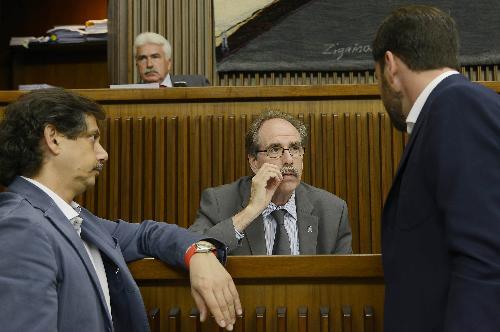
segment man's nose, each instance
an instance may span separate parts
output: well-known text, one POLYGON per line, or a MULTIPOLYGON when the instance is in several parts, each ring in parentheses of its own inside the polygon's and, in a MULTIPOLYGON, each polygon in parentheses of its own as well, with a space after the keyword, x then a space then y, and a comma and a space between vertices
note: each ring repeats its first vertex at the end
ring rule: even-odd
POLYGON ((104 149, 100 143, 99 143, 97 144, 96 145, 96 156, 97 160, 102 161, 107 161, 108 159, 108 154, 106 150, 104 149))
POLYGON ((152 58, 148 57, 147 60, 147 67, 149 68, 153 66, 153 63, 152 58))
POLYGON ((293 158, 290 153, 289 149, 284 149, 282 155, 282 160, 284 164, 288 164, 293 163, 293 158))

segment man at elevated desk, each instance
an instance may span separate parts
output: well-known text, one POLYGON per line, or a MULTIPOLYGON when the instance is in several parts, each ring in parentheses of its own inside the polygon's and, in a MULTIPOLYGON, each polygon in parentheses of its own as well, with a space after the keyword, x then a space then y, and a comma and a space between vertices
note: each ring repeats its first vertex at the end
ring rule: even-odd
POLYGON ((159 83, 161 87, 168 87, 185 86, 190 87, 209 86, 209 81, 202 75, 171 75, 170 72, 172 64, 171 54, 172 50, 170 43, 162 36, 156 33, 150 32, 144 32, 137 36, 134 43, 134 53, 137 69, 142 83, 159 83))
POLYGON ((218 238, 228 245, 230 255, 297 255, 326 254, 351 254, 351 234, 346 203, 331 193, 301 182, 304 148, 307 138, 307 130, 304 124, 289 114, 277 111, 266 111, 253 121, 246 136, 246 147, 249 164, 255 175, 242 177, 233 183, 214 188, 208 188, 202 194, 201 201, 196 220, 189 230, 218 238))

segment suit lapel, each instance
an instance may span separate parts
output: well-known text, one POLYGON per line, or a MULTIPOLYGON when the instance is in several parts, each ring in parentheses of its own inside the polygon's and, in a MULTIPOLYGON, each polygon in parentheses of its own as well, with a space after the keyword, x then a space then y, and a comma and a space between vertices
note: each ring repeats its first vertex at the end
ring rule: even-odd
POLYGON ((297 188, 295 197, 296 201, 297 215, 297 223, 299 242, 299 250, 301 255, 312 255, 317 253, 318 222, 318 217, 312 214, 314 208, 307 196, 307 195, 301 183, 297 188))
MULTIPOLYGON (((85 224, 87 221, 85 218, 82 224, 82 239, 78 236, 73 227, 59 209, 54 204, 54 208, 47 210, 46 215, 53 224, 67 239, 76 250, 86 269, 101 303, 103 311, 106 312, 111 325, 111 317, 108 311, 107 306, 100 282, 97 276, 95 268, 93 264, 82 240, 83 239, 88 240, 83 237, 86 228, 85 224)), ((87 241, 93 244, 97 243, 93 241, 87 241)))
MULTIPOLYGON (((267 251, 264 233, 265 233, 263 220, 262 215, 259 215, 244 231, 246 241, 248 242, 250 253, 252 255, 266 255, 267 251)), ((240 197, 242 197, 242 208, 245 208, 248 204, 250 197, 251 181, 252 177, 247 177, 243 183, 241 187, 240 193, 240 197)))

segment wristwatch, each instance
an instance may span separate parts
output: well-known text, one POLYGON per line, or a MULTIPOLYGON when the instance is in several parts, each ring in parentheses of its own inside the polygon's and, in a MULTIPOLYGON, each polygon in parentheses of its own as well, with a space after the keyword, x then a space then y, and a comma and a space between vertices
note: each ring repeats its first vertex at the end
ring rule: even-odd
POLYGON ((195 248, 194 253, 201 253, 214 252, 214 254, 216 250, 216 246, 213 244, 207 241, 202 241, 204 240, 194 243, 195 248))
POLYGON ((185 254, 184 259, 186 266, 189 267, 189 264, 191 259, 194 254, 199 253, 207 253, 211 252, 215 255, 217 256, 217 249, 215 245, 207 241, 202 240, 195 243, 190 246, 187 250, 185 254))

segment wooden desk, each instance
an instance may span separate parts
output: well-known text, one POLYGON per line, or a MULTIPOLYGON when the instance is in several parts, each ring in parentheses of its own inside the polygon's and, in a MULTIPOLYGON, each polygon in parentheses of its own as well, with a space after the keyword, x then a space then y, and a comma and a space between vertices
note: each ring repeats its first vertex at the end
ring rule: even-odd
MULTIPOLYGON (((344 256, 261 256, 229 257, 227 268, 235 281, 244 310, 244 318, 239 319, 235 330, 241 331, 244 324, 244 331, 269 331, 367 331, 383 331, 383 299, 384 287, 380 255, 344 256), (286 319, 278 315, 278 308, 281 312, 286 307, 286 319), (258 317, 258 312, 262 313, 262 308, 266 308, 264 317, 258 317)), ((147 259, 128 265, 139 285, 147 308, 159 307, 160 311, 161 331, 173 331, 166 326, 180 325, 179 331, 218 331, 212 319, 202 324, 197 330, 194 317, 190 317, 194 303, 190 294, 189 280, 187 274, 169 268, 160 261, 147 259), (175 307, 181 312, 175 318, 169 317, 169 313, 175 307)))

